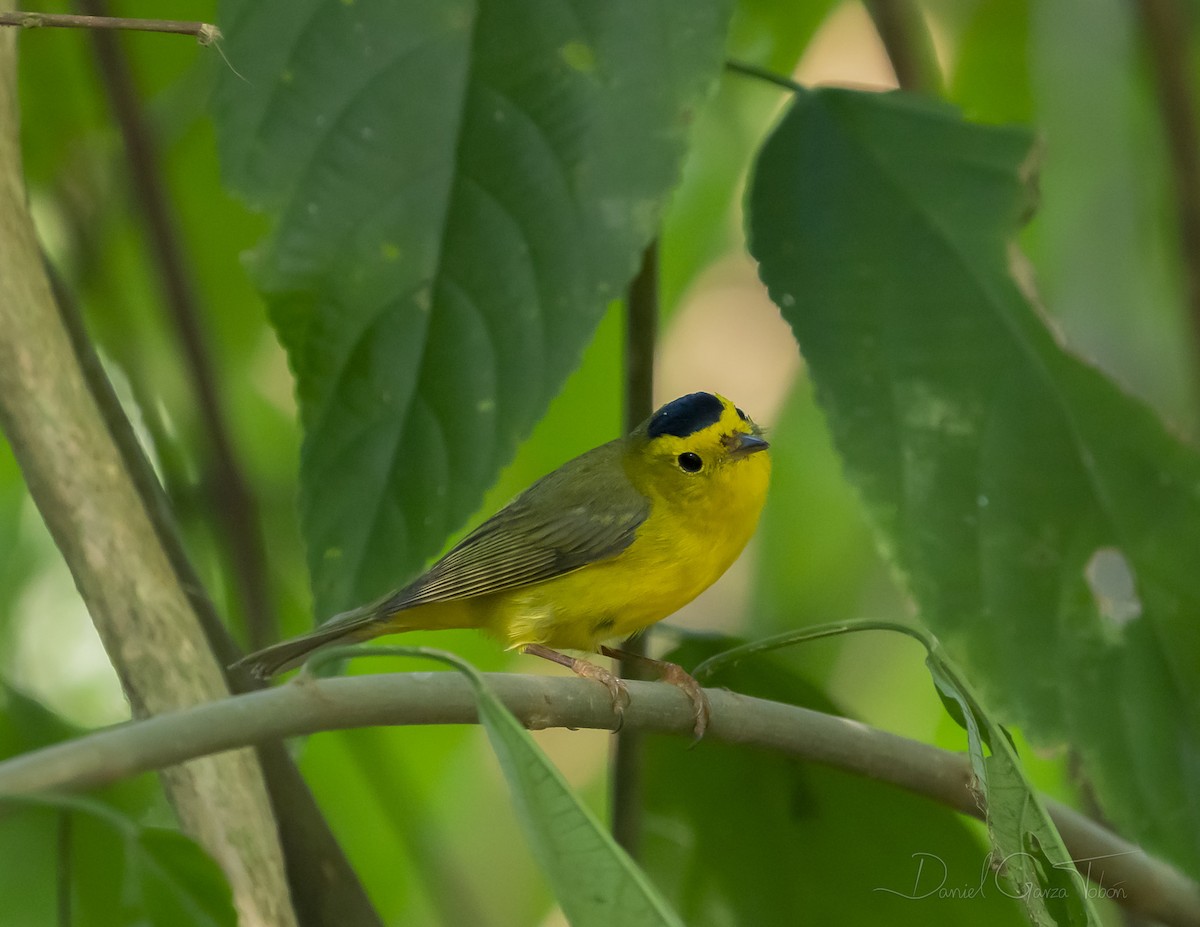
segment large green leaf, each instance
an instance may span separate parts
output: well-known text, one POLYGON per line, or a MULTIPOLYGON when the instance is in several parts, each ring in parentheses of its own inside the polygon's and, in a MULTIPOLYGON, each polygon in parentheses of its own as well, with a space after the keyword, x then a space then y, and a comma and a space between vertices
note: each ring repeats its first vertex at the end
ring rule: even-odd
POLYGON ((1197 722, 1200 655, 1200 573, 1193 562, 1200 547, 1200 458, 1166 431, 1154 415, 1060 345, 1012 279, 1008 243, 1029 203, 1022 175, 1030 144, 1025 132, 967 125, 953 109, 898 94, 874 95, 832 90, 799 94, 760 156, 750 197, 752 247, 771 293, 798 335, 841 454, 925 619, 1004 718, 1022 724, 1036 741, 1074 744, 1107 812, 1122 829, 1195 873, 1200 869, 1200 728, 1197 722), (1122 577, 1131 581, 1137 600, 1115 603, 1122 577))
POLYGON ((728 2, 539 0, 427 3, 231 0, 224 7, 225 52, 239 73, 226 75, 215 98, 225 176, 249 201, 277 216, 274 232, 258 253, 253 268, 296 375, 305 425, 301 502, 318 611, 324 613, 379 593, 405 579, 466 517, 575 365, 607 302, 619 296, 652 235, 683 156, 688 121, 719 70, 728 2))

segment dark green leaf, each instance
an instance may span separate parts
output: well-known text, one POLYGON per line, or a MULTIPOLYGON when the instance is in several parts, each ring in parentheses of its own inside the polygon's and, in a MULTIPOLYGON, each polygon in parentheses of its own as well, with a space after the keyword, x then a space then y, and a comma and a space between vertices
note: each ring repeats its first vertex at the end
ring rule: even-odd
POLYGON ((1023 773, 1012 737, 985 712, 961 675, 938 646, 931 646, 926 661, 942 701, 955 706, 952 716, 963 725, 968 734, 968 749, 976 787, 982 800, 999 877, 1006 880, 1010 896, 1021 900, 1031 923, 1043 927, 1068 927, 1101 924, 1085 892, 1084 877, 1075 871, 1075 865, 1041 799, 1023 773))
POLYGON ((1037 742, 1074 744, 1108 814, 1124 831, 1192 872, 1200 869, 1200 725, 1197 721, 1200 650, 1200 576, 1193 561, 1200 544, 1200 461, 1147 410, 1061 346, 1019 290, 1010 271, 1009 241, 1029 203, 1024 167, 1031 143, 1025 132, 967 125, 952 109, 898 94, 874 95, 834 90, 800 94, 760 156, 749 204, 752 248, 773 297, 797 333, 841 455, 925 619, 1005 721, 1019 723, 1037 742), (1122 566, 1136 597, 1115 609, 1095 567, 1099 561, 1122 566))
POLYGON ((226 53, 241 75, 228 75, 218 92, 217 112, 226 177, 244 196, 277 215, 276 229, 255 260, 255 272, 296 375, 305 424, 301 503, 318 611, 323 614, 376 595, 404 580, 467 516, 575 365, 602 312, 634 272, 677 175, 691 116, 719 70, 728 8, 726 2, 508 2, 413 4, 278 0, 225 5, 226 53))
POLYGON ((237 920, 229 887, 218 865, 190 839, 172 830, 143 826, 106 803, 81 795, 48 794, 4 797, 3 804, 55 813, 36 815, 48 845, 43 849, 38 886, 42 895, 59 895, 57 880, 66 879, 72 922, 84 925, 124 925, 134 923, 163 927, 235 927, 237 920), (64 815, 70 818, 69 826, 63 828, 64 815))
POLYGON ((128 877, 131 890, 140 901, 145 920, 155 927, 233 927, 237 922, 229 886, 217 864, 192 841, 180 833, 160 828, 142 828, 131 836, 129 847, 130 860, 128 877))
MULTIPOLYGON (((1020 909, 1007 897, 988 869, 989 850, 963 819, 950 810, 887 785, 767 752, 704 740, 692 750, 676 738, 648 737, 645 780, 647 811, 643 858, 646 866, 691 927, 732 924, 790 927, 795 924, 984 925, 1021 924, 1020 909)), ((711 682, 747 694, 804 705, 817 711, 836 712, 836 708, 791 670, 780 655, 772 653, 719 669, 711 682)), ((693 639, 667 657, 690 667, 734 642, 693 639)))

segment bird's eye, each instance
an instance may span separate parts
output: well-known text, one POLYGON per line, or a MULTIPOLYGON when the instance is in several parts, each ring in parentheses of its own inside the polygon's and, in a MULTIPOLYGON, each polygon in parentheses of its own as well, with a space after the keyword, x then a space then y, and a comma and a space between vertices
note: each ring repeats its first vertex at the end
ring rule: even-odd
POLYGON ((703 466, 703 462, 700 456, 691 452, 685 452, 678 456, 677 461, 681 469, 686 472, 693 473, 700 471, 703 466))
POLYGON ((749 423, 750 420, 744 411, 737 407, 735 407, 735 410, 740 419, 744 422, 749 423))

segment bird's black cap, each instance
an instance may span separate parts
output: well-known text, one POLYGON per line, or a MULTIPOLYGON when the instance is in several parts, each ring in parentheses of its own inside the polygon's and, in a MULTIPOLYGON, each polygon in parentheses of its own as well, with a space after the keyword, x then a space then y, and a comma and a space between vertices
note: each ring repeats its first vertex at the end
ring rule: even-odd
POLYGON ((664 435, 686 437, 717 422, 720 418, 724 408, 721 402, 715 395, 705 392, 695 392, 674 400, 660 408, 650 419, 647 428, 647 436, 652 439, 664 435))

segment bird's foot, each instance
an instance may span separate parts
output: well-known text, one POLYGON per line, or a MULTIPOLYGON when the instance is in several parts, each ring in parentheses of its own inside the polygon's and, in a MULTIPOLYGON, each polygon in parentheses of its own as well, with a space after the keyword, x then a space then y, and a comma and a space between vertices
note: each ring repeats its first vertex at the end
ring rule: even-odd
POLYGON ((661 679, 681 689, 691 702, 693 710, 695 740, 699 741, 706 732, 711 713, 709 701, 698 681, 679 665, 671 662, 657 660, 638 654, 634 654, 614 648, 602 646, 601 653, 612 658, 630 660, 649 666, 659 673, 661 679))
POLYGON ((621 678, 610 671, 588 661, 563 654, 539 644, 530 644, 523 647, 523 652, 550 660, 569 669, 580 677, 598 681, 608 689, 612 702, 612 709, 617 721, 614 731, 619 731, 623 725, 625 708, 631 703, 627 686, 621 678))

